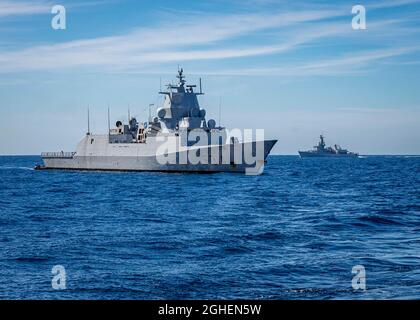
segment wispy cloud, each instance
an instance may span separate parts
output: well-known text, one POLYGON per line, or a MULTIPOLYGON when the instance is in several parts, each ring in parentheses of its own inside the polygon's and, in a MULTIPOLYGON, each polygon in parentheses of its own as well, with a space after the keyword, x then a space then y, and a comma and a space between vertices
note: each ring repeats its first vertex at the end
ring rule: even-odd
POLYGON ((0 17, 17 16, 25 16, 43 14, 51 14, 51 8, 55 5, 60 4, 65 5, 66 8, 75 8, 91 6, 105 4, 114 0, 92 0, 80 2, 71 2, 63 1, 41 0, 0 0, 0 17))
POLYGON ((23 15, 30 15, 44 13, 48 13, 51 9, 52 3, 45 1, 34 1, 4 0, 0 0, 0 17, 10 16, 23 15))
POLYGON ((228 48, 226 44, 224 49, 214 49, 198 50, 196 46, 206 46, 264 30, 284 28, 294 25, 325 19, 341 13, 333 11, 312 11, 305 12, 270 14, 201 15, 191 16, 187 22, 164 23, 155 27, 139 28, 125 35, 71 41, 59 44, 37 46, 13 52, 0 52, 0 71, 33 70, 92 65, 97 66, 122 67, 129 64, 143 65, 152 62, 165 62, 177 60, 216 59, 266 54, 272 53, 286 49, 293 44, 287 44, 228 48))
MULTIPOLYGON (((270 55, 278 54, 304 47, 322 39, 336 37, 353 37, 356 33, 350 26, 350 14, 340 6, 315 10, 268 13, 219 14, 190 12, 188 21, 176 20, 173 16, 156 26, 137 28, 123 35, 69 41, 57 44, 35 46, 15 51, 0 51, 0 72, 12 72, 60 69, 80 67, 100 68, 107 71, 137 70, 154 65, 168 63, 201 60, 216 60, 270 55), (247 40, 248 36, 253 36, 252 42, 247 40), (238 39, 242 41, 231 42, 238 39)), ((282 68, 263 68, 228 70, 231 74, 291 74, 312 73, 338 72, 350 64, 360 66, 372 61, 388 58, 411 52, 407 46, 390 50, 386 47, 379 50, 343 58, 337 58, 303 64, 295 64, 282 68)), ((369 33, 373 38, 378 30, 381 38, 387 29, 398 34, 400 20, 390 20, 369 23, 369 33)), ((415 0, 392 1, 393 5, 411 2, 415 0)), ((0 0, 0 4, 11 4, 8 0, 4 1, 0 0)), ((383 6, 391 6, 391 1, 386 1, 383 6)), ((32 11, 40 10, 37 6, 32 11)))
POLYGON ((406 47, 404 48, 392 48, 379 50, 355 52, 336 59, 326 59, 313 61, 301 64, 293 64, 283 67, 257 68, 248 68, 200 72, 201 74, 226 75, 248 75, 271 76, 297 76, 330 75, 358 73, 365 71, 367 66, 370 66, 374 63, 389 58, 401 56, 410 53, 419 51, 420 47, 406 47))
POLYGON ((374 3, 370 3, 367 8, 374 9, 391 8, 396 7, 409 5, 416 4, 420 3, 420 0, 384 0, 374 3))

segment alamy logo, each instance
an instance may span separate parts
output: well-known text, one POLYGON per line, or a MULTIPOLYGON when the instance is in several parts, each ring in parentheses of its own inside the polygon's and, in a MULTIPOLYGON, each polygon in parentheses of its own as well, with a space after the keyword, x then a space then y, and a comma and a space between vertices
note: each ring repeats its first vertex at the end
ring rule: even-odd
POLYGON ((64 6, 60 5, 56 5, 52 7, 51 12, 51 13, 56 15, 51 19, 51 25, 54 30, 65 30, 66 28, 66 10, 64 6))
POLYGON ((352 280, 352 286, 354 290, 366 290, 366 274, 365 267, 362 265, 357 265, 352 268, 352 274, 356 274, 355 275, 352 280))
POLYGON ((364 6, 362 5, 356 5, 352 7, 352 14, 356 14, 355 15, 352 20, 352 26, 353 30, 365 30, 366 28, 366 10, 364 6))
POLYGON ((260 173, 264 165, 265 150, 264 133, 264 129, 257 129, 255 132, 256 139, 253 139, 253 129, 247 129, 242 130, 238 129, 227 130, 222 132, 216 131, 207 132, 199 129, 181 130, 177 132, 175 136, 169 135, 164 135, 158 136, 156 140, 161 143, 156 152, 156 158, 159 164, 164 165, 185 165, 189 164, 194 165, 220 165, 237 166, 241 165, 245 167, 245 173, 249 175, 256 175, 260 173), (225 143, 229 135, 229 143, 225 143))
POLYGON ((61 265, 55 265, 52 269, 52 274, 54 275, 51 281, 51 285, 53 289, 57 290, 61 290, 66 289, 66 273, 65 268, 61 265))

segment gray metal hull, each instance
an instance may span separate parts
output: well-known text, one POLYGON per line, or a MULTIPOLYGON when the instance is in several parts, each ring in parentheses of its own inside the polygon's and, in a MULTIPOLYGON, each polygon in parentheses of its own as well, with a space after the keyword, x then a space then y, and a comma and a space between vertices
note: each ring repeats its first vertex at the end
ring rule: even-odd
MULTIPOLYGON (((208 163, 203 163, 193 164, 189 163, 181 164, 177 161, 173 164, 161 164, 155 154, 146 151, 145 147, 132 144, 130 145, 117 144, 100 148, 100 152, 90 152, 87 148, 92 147, 88 144, 83 146, 84 143, 79 144, 78 152, 71 156, 61 156, 57 154, 53 156, 43 155, 44 166, 38 169, 80 170, 121 171, 147 171, 170 172, 193 172, 202 173, 225 172, 237 172, 242 173, 248 171, 255 171, 261 173, 264 167, 264 162, 277 140, 267 140, 259 142, 250 142, 255 149, 256 144, 260 143, 264 145, 264 155, 262 159, 250 164, 239 162, 241 163, 235 163, 235 148, 239 147, 245 147, 246 143, 241 143, 233 147, 232 145, 216 146, 208 146, 200 149, 205 149, 208 153, 208 163), (222 161, 220 157, 222 153, 222 148, 229 148, 231 153, 229 159, 222 161), (118 152, 114 152, 111 148, 119 148, 118 152), (219 156, 218 160, 214 159, 214 155, 219 156)), ((177 160, 185 157, 184 153, 189 151, 176 152, 174 156, 177 160)))
POLYGON ((76 170, 111 171, 133 171, 176 172, 192 172, 201 173, 224 172, 245 172, 245 167, 252 167, 247 165, 223 164, 219 165, 211 164, 171 164, 163 165, 157 162, 155 157, 144 157, 133 159, 135 158, 123 157, 112 157, 82 156, 80 157, 76 156, 72 159, 43 159, 45 166, 40 169, 76 170))

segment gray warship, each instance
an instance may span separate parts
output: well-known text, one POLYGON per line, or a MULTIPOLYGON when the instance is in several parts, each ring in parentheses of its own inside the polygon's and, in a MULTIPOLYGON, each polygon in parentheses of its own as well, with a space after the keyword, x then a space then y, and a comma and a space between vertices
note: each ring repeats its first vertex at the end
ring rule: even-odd
POLYGON ((79 143, 74 152, 45 152, 41 154, 43 165, 36 166, 37 170, 53 169, 66 170, 141 171, 213 173, 211 172, 239 172, 249 174, 261 174, 268 155, 277 140, 251 139, 241 141, 237 136, 228 135, 228 130, 212 119, 206 121, 206 111, 199 106, 198 98, 202 93, 201 78, 199 91, 195 92, 196 85, 187 85, 182 68, 177 73, 178 85, 168 84, 166 91, 158 92, 164 96, 163 105, 157 108, 157 115, 153 119, 150 115, 147 122, 140 123, 133 117, 129 117, 127 124, 117 120, 115 128, 110 128, 110 120, 108 108, 108 134, 91 134, 88 124, 88 132, 79 143))
POLYGON ((358 157, 358 153, 356 153, 350 152, 346 149, 341 148, 339 145, 335 144, 334 147, 324 147, 326 146, 323 135, 320 135, 320 140, 317 146, 316 147, 315 145, 313 150, 305 151, 299 151, 299 153, 300 157, 304 158, 305 157, 349 157, 356 158, 358 157))

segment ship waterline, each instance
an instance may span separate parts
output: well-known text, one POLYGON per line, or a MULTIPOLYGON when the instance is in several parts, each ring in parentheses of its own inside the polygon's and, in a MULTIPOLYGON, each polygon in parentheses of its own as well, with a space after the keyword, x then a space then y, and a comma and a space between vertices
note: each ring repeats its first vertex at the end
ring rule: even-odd
POLYGON ((313 152, 307 151, 299 151, 299 153, 300 157, 304 158, 309 157, 336 157, 341 158, 339 157, 353 158, 357 158, 360 156, 357 154, 318 154, 313 152))

